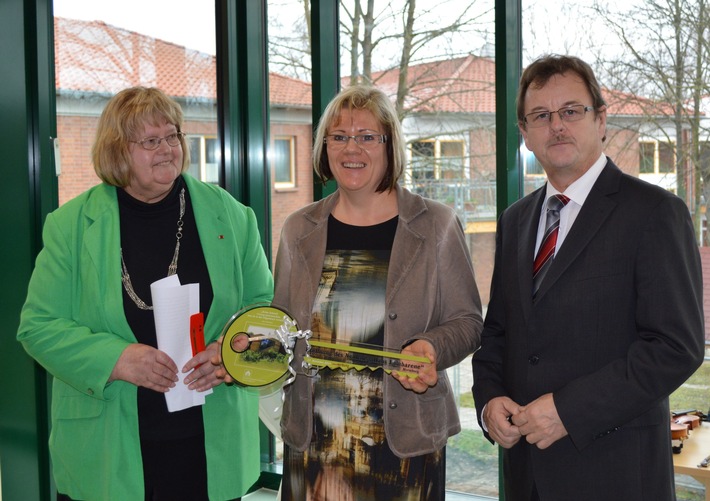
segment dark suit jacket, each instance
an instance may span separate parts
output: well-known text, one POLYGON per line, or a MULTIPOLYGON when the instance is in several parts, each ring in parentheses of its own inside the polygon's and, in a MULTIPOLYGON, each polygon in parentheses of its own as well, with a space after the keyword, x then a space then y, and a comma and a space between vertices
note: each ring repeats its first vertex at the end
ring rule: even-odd
POLYGON ((669 192, 622 173, 609 159, 557 254, 533 302, 531 273, 538 221, 545 194, 544 187, 513 204, 500 216, 490 304, 485 321, 481 349, 473 356, 474 396, 479 418, 484 405, 495 396, 508 396, 522 405, 550 392, 569 435, 542 451, 523 440, 502 454, 507 501, 528 500, 534 483, 542 500, 674 500, 668 397, 702 362, 704 351, 701 263, 689 212, 683 201, 669 192))

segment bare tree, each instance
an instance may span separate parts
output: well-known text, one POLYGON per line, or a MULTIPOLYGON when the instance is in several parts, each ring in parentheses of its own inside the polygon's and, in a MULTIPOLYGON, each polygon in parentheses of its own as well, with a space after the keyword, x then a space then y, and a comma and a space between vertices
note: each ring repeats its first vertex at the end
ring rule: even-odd
POLYGON ((311 45, 312 35, 310 0, 275 0, 269 3, 269 13, 268 54, 271 70, 284 75, 307 81, 311 81, 311 45))
MULTIPOLYGON (((373 0, 351 0, 342 2, 341 30, 343 51, 350 59, 350 83, 361 81, 377 83, 379 77, 388 72, 397 72, 398 82, 395 95, 395 105, 402 119, 414 108, 405 104, 412 94, 411 90, 422 83, 421 79, 413 78, 409 70, 412 66, 429 61, 452 59, 468 54, 479 54, 490 40, 486 27, 490 11, 476 2, 405 0, 384 5, 373 0), (455 40, 468 42, 456 44, 455 40), (467 47, 464 52, 458 47, 467 47)), ((427 86, 436 87, 430 74, 425 76, 427 86)))
POLYGON ((473 116, 468 98, 477 91, 492 92, 495 83, 491 73, 474 79, 466 70, 487 46, 490 38, 486 29, 492 17, 481 2, 433 2, 429 0, 405 0, 385 4, 371 0, 352 0, 341 3, 341 53, 350 59, 350 83, 364 82, 373 83, 390 94, 401 120, 416 117, 433 125, 424 130, 410 131, 408 135, 412 158, 404 179, 410 188, 424 195, 452 204, 464 222, 494 205, 493 184, 489 177, 493 163, 487 153, 496 151, 490 142, 485 148, 477 147, 494 137, 492 123, 473 116), (453 109, 467 119, 459 121, 449 119, 453 109), (487 130, 487 136, 478 134, 474 130, 487 130))
MULTIPOLYGON (((340 51, 342 66, 348 74, 344 79, 351 84, 365 82, 377 85, 392 97, 400 119, 425 115, 430 124, 440 115, 437 125, 426 130, 408 133, 414 157, 407 180, 417 179, 422 192, 431 196, 456 199, 455 205, 462 207, 471 201, 474 183, 485 184, 486 199, 492 198, 488 193, 493 185, 486 167, 493 165, 492 156, 493 120, 488 116, 482 123, 470 109, 470 93, 481 90, 492 93, 494 84, 493 72, 473 78, 464 68, 480 55, 491 57, 493 6, 490 2, 461 2, 457 0, 397 0, 389 2, 370 0, 343 0, 340 4, 340 51), (467 116, 467 121, 445 119, 445 113, 453 110, 467 116), (468 148, 453 146, 450 138, 459 138, 468 148), (487 130, 489 137, 482 138, 473 130, 487 130), (446 137, 449 144, 436 143, 438 136, 446 137), (448 109, 442 110, 441 103, 445 100, 448 109), (489 140, 484 149, 479 147, 489 140)), ((309 74, 307 53, 310 49, 305 29, 308 25, 292 16, 279 24, 270 3, 270 62, 273 69, 294 76, 309 74), (295 35, 282 34, 289 22, 295 35)), ((308 14, 311 0, 296 0, 304 8, 299 10, 308 14)))
MULTIPOLYGON (((351 82, 375 82, 376 74, 386 71, 399 72, 399 83, 396 93, 396 106, 403 118, 409 110, 404 106, 410 89, 418 83, 409 78, 408 70, 411 66, 427 61, 450 59, 466 54, 479 53, 489 46, 491 36, 486 28, 490 21, 491 7, 481 7, 481 3, 446 0, 435 2, 431 0, 405 0, 385 3, 372 0, 344 0, 341 4, 340 28, 341 34, 341 57, 350 71, 348 77, 351 82), (454 39, 467 41, 457 45, 466 47, 467 51, 457 50, 454 39)), ((282 0, 270 4, 269 56, 271 68, 280 73, 310 81, 310 0, 282 0)))
POLYGON ((619 57, 610 58, 602 62, 614 88, 626 90, 632 96, 647 95, 651 100, 638 99, 636 103, 644 109, 646 123, 655 124, 657 131, 664 133, 664 123, 672 123, 671 131, 665 132, 667 141, 675 143, 675 169, 677 176, 677 191, 695 213, 697 229, 700 235, 701 200, 710 200, 706 191, 710 185, 710 165, 707 151, 709 132, 704 125, 702 110, 702 99, 710 91, 707 80, 710 58, 707 41, 708 23, 706 0, 659 0, 636 4, 622 11, 611 12, 608 2, 595 2, 594 9, 614 31, 625 50, 619 57))

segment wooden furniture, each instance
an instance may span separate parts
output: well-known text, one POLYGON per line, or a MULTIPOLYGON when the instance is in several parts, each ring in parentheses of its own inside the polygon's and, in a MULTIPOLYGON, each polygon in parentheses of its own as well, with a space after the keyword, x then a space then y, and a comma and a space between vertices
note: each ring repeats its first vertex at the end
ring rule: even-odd
POLYGON ((710 466, 706 468, 702 468, 697 465, 710 454, 710 422, 703 422, 702 425, 690 431, 688 438, 684 440, 681 453, 673 455, 674 470, 676 474, 681 474, 690 475, 700 482, 705 486, 705 497, 706 501, 710 501, 710 466))

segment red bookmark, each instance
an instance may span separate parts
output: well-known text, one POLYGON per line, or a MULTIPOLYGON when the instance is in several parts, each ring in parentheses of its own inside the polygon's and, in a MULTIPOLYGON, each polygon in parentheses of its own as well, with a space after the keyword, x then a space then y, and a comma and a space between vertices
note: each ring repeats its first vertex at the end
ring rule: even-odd
POLYGON ((204 327, 204 316, 202 312, 191 315, 190 320, 190 338, 192 349, 193 358, 198 353, 205 350, 204 327))

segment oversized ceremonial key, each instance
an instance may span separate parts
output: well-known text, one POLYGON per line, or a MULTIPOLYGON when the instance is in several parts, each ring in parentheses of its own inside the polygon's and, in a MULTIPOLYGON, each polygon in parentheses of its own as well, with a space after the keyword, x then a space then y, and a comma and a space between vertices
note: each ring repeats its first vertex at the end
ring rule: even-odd
POLYGON ((369 370, 383 369, 387 373, 395 371, 408 377, 416 377, 419 369, 430 361, 424 357, 403 354, 398 351, 384 349, 361 343, 329 342, 313 339, 311 331, 298 330, 294 319, 282 309, 267 304, 249 306, 233 315, 223 329, 221 353, 224 367, 235 381, 246 386, 259 387, 277 383, 290 373, 290 377, 282 384, 286 385, 293 381, 299 368, 292 367, 293 349, 297 340, 302 339, 306 344, 306 352, 301 369, 306 376, 316 376, 319 368, 369 370))
POLYGON ((311 338, 307 341, 310 345, 309 353, 304 358, 304 362, 317 367, 323 367, 346 370, 353 368, 359 371, 364 369, 375 370, 380 368, 389 373, 395 371, 408 377, 416 377, 419 369, 430 362, 426 357, 404 354, 397 351, 383 349, 362 343, 346 343, 338 342, 332 343, 311 338))
POLYGON ((295 376, 295 371, 289 366, 293 359, 293 350, 296 340, 310 335, 310 331, 298 331, 295 320, 281 308, 266 303, 249 306, 234 314, 225 325, 222 332, 221 356, 223 365, 229 375, 239 384, 251 387, 267 387, 274 384, 280 385, 282 379, 290 373, 291 375, 283 384, 290 384, 295 376))

